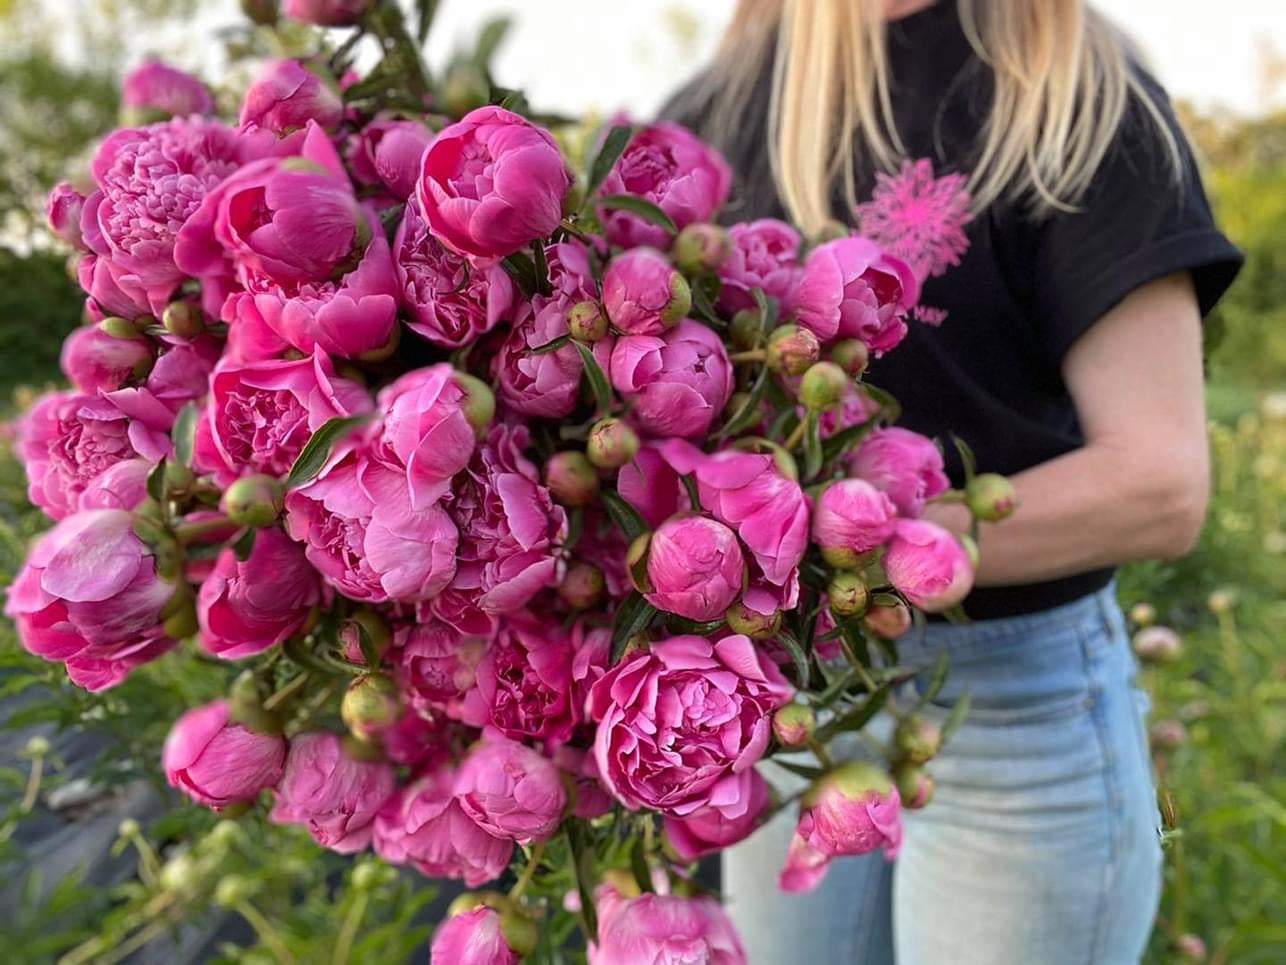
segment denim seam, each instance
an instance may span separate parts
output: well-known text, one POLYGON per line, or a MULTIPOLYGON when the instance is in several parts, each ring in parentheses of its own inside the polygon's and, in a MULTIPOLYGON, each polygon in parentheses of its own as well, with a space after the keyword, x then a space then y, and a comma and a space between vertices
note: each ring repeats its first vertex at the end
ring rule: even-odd
POLYGON ((1108 860, 1102 874, 1102 889, 1100 893, 1088 965, 1094 965, 1103 960, 1103 946, 1107 936, 1108 908, 1119 868, 1123 827, 1122 812, 1123 795, 1119 780, 1119 764, 1114 753, 1104 709, 1104 649, 1095 646, 1094 634, 1083 627, 1078 634, 1081 640, 1087 672, 1090 713, 1095 729, 1103 765, 1103 777, 1108 823, 1108 860))

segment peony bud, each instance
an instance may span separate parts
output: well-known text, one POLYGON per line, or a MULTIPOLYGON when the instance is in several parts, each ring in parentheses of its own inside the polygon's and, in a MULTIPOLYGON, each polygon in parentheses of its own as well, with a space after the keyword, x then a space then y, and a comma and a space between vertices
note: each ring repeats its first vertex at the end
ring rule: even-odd
POLYGON ((546 462, 544 469, 544 481, 554 499, 562 505, 572 507, 589 505, 597 499, 600 488, 598 473, 585 454, 578 451, 570 450, 553 454, 546 462))
POLYGON ((855 377, 861 375, 868 366, 870 353, 865 343, 858 339, 844 339, 834 344, 830 349, 829 358, 849 375, 855 377))
POLYGON ((213 896, 214 902, 223 907, 234 907, 242 903, 254 894, 254 886, 246 876, 229 874, 220 878, 216 885, 213 896))
POLYGON ((772 721, 773 732, 778 742, 785 748, 801 748, 811 741, 816 730, 816 715, 810 706, 799 703, 789 703, 775 712, 772 721))
POLYGON ((509 907, 502 912, 500 918, 500 931, 511 950, 520 957, 529 956, 534 952, 539 941, 539 929, 530 916, 517 907, 509 907))
POLYGON ((725 617, 728 626, 735 633, 744 635, 756 640, 765 640, 774 638, 780 629, 783 617, 781 610, 774 610, 771 614, 765 615, 748 607, 739 600, 729 608, 725 617))
POLYGON ((490 426, 494 418, 496 406, 495 395, 488 384, 472 375, 461 371, 456 371, 453 377, 457 385, 466 396, 460 403, 460 407, 466 419, 479 435, 484 434, 490 426))
POLYGON ((205 329, 204 316, 199 307, 191 302, 175 301, 167 305, 162 315, 162 324, 169 333, 179 338, 188 339, 197 338, 205 329))
POLYGON ((914 764, 922 764, 932 759, 940 751, 942 739, 940 727, 919 717, 914 716, 900 723, 895 735, 896 746, 902 758, 914 764))
POLYGON ((695 223, 685 227, 679 232, 671 250, 675 263, 683 272, 692 275, 715 272, 731 253, 732 243, 728 232, 720 226, 706 223, 695 223))
POLYGON ((811 411, 818 412, 836 405, 842 398, 851 380, 841 367, 832 362, 817 362, 804 372, 798 391, 798 397, 801 403, 811 411))
POLYGON ((820 356, 820 344, 815 334, 807 329, 790 322, 777 327, 769 336, 766 352, 766 363, 771 370, 789 375, 802 375, 814 365, 820 356))
POLYGON ((893 640, 898 639, 908 631, 912 624, 911 612, 905 604, 898 602, 891 605, 873 605, 864 616, 864 622, 868 629, 884 639, 893 640))
POLYGON ((344 645, 343 651, 345 658, 354 663, 364 661, 361 643, 363 633, 376 655, 384 655, 392 641, 392 629, 387 621, 380 613, 370 608, 362 608, 353 613, 340 627, 340 638, 344 645))
POLYGON ((132 381, 144 378, 153 369, 154 357, 152 344, 148 340, 139 338, 119 338, 106 334, 101 327, 82 326, 71 333, 63 343, 60 359, 62 369, 79 391, 87 395, 96 396, 100 390, 110 392, 121 388, 132 381))
POLYGON ((1178 659, 1183 649, 1182 640, 1174 630, 1165 626, 1145 626, 1134 635, 1132 643, 1136 655, 1142 660, 1154 663, 1169 663, 1178 659))
POLYGON ((628 250, 614 258, 604 273, 602 285, 604 307, 613 325, 625 334, 659 336, 685 318, 691 306, 691 290, 684 276, 672 266, 666 257, 654 249, 642 247, 628 250))
POLYGON ((1230 612, 1235 603, 1235 594, 1230 589, 1220 588, 1211 592, 1207 599, 1207 605, 1210 611, 1217 616, 1230 612))
POLYGON ((366 673, 354 679, 343 696, 340 710, 342 720, 356 739, 368 742, 378 737, 383 731, 396 722, 401 712, 397 687, 388 676, 378 673, 366 673))
POLYGON ((266 26, 274 26, 278 20, 278 0, 241 0, 241 8, 244 15, 255 24, 266 26))
POLYGON ((832 613, 839 619, 863 615, 868 610, 870 595, 868 588, 860 575, 850 571, 842 571, 835 574, 827 588, 828 600, 832 613))
POLYGON ((632 586, 641 593, 649 593, 654 589, 648 576, 648 562, 652 536, 651 532, 644 532, 635 538, 627 548, 626 561, 627 571, 632 586))
POLYGON ((575 610, 588 610, 595 606, 602 600, 605 589, 605 580, 602 570, 594 564, 578 560, 570 565, 557 591, 561 599, 575 610))
POLYGON ((917 810, 926 806, 932 799, 935 787, 932 776, 918 766, 899 768, 895 776, 895 783, 904 807, 910 810, 917 810))
POLYGON ((300 22, 329 27, 342 27, 356 25, 372 5, 372 0, 283 0, 281 13, 286 17, 300 22))
POLYGON ((98 324, 99 330, 113 338, 122 339, 141 339, 143 336, 135 322, 116 316, 112 316, 102 319, 98 324))
POLYGON ((567 316, 568 329, 572 338, 578 341, 591 344, 600 340, 607 336, 609 329, 609 322, 596 301, 586 300, 573 305, 567 316))
POLYGON ((1013 485, 1006 477, 993 473, 984 473, 974 477, 966 486, 966 503, 970 511, 977 519, 988 522, 998 522, 1010 516, 1018 507, 1018 496, 1013 485))
POLYGON ((591 428, 587 443, 587 457, 592 464, 602 469, 616 469, 633 460, 638 453, 640 442, 637 434, 625 421, 609 416, 599 421, 591 428))
POLYGON ((460 118, 472 111, 487 104, 490 97, 490 88, 485 74, 479 66, 470 60, 461 60, 455 62, 448 71, 442 91, 442 105, 448 115, 453 118, 460 118))
POLYGON ((1148 627, 1155 623, 1157 616, 1157 612, 1155 608, 1152 604, 1145 602, 1136 603, 1130 610, 1129 615, 1130 620, 1138 627, 1148 627))
POLYGON ((265 528, 274 524, 280 516, 284 505, 284 487, 280 481, 268 475, 258 474, 240 478, 229 486, 222 499, 222 508, 232 522, 237 525, 255 528, 265 528))
POLYGON ((735 313, 729 325, 730 336, 734 346, 741 350, 750 350, 756 347, 762 333, 763 323, 758 309, 742 309, 735 313))

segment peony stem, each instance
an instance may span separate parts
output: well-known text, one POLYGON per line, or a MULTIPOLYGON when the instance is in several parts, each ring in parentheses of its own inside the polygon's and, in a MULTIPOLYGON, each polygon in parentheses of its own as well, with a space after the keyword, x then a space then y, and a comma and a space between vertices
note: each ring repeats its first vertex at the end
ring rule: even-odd
POLYGON ((763 349, 751 349, 729 355, 730 361, 734 364, 761 363, 765 361, 767 352, 763 349))
POLYGON ((23 797, 19 806, 19 812, 25 814, 30 812, 34 807, 36 803, 41 782, 45 755, 37 755, 32 758, 31 768, 23 797))
POLYGON ((174 535, 180 542, 187 543, 205 536, 226 531, 234 531, 236 527, 227 516, 221 514, 214 518, 200 520, 181 524, 174 529, 174 535))
POLYGON ((291 700, 308 679, 308 674, 305 670, 267 698, 263 703, 263 710, 273 712, 281 706, 291 700))
POLYGON ((365 914, 368 901, 368 892, 360 891, 354 900, 343 922, 337 941, 333 959, 334 965, 344 965, 348 962, 357 931, 365 914))
POLYGON ((782 444, 783 448, 789 452, 797 448, 804 438, 807 428, 807 419, 802 419, 795 428, 782 444))
POLYGON ((535 845, 521 875, 508 894, 510 898, 516 900, 520 898, 533 879, 544 854, 545 842, 540 842, 535 845))
POLYGON ((269 921, 252 905, 248 901, 242 900, 233 907, 250 924, 260 939, 264 943, 280 963, 292 963, 296 960, 284 944, 269 921))
POLYGON ((830 770, 834 766, 831 757, 823 745, 816 740, 812 740, 809 744, 811 750, 823 768, 830 770))
POLYGON ((569 219, 564 218, 560 223, 560 228, 568 234, 580 241, 587 243, 592 241, 591 237, 571 223, 569 219))

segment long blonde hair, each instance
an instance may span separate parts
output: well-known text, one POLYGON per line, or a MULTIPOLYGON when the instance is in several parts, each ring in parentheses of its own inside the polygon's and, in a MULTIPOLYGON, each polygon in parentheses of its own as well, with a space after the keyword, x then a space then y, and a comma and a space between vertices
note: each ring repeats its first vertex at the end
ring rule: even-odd
MULTIPOLYGON (((1175 173, 1179 171, 1179 147, 1164 113, 1130 64, 1137 55, 1120 32, 1083 0, 938 0, 957 3, 961 25, 980 62, 993 74, 991 113, 976 142, 970 186, 976 210, 1002 199, 1018 204, 1034 216, 1075 208, 1107 153, 1132 99, 1138 102, 1157 129, 1175 173)), ((768 149, 777 190, 788 212, 805 230, 816 230, 833 216, 832 199, 839 184, 849 205, 855 203, 858 150, 870 167, 893 171, 906 153, 894 122, 885 23, 881 0, 740 0, 705 85, 712 92, 711 137, 734 137, 758 77, 773 56, 768 149)))

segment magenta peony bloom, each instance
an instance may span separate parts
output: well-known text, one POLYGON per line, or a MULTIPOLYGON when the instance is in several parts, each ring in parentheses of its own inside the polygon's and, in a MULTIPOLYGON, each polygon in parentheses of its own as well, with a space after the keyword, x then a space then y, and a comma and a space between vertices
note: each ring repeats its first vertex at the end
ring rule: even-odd
POLYGON ((488 106, 476 109, 440 132, 424 154, 417 190, 417 201, 435 236, 458 253, 486 258, 501 258, 552 232, 562 218, 562 203, 573 182, 556 142, 549 132, 500 107, 488 106))
POLYGON ((255 472, 284 477, 314 432, 332 418, 351 416, 371 409, 371 400, 361 385, 336 376, 332 362, 318 350, 311 357, 294 360, 275 360, 252 363, 221 360, 211 377, 209 397, 196 431, 193 465, 200 471, 214 473, 220 484, 225 486, 241 475, 255 472))
POLYGON ((104 398, 129 419, 129 438, 135 450, 144 457, 155 462, 172 455, 173 447, 171 436, 175 416, 187 403, 200 401, 207 393, 213 367, 219 355, 220 343, 212 337, 203 336, 189 342, 180 342, 165 349, 142 384, 127 386, 105 394, 104 398))
POLYGON ((438 620, 429 620, 398 629, 394 639, 395 646, 389 655, 399 688, 405 701, 418 713, 427 717, 444 710, 452 710, 475 684, 477 667, 485 652, 486 641, 479 637, 463 635, 454 628, 438 620))
POLYGON ((146 290, 142 289, 138 276, 129 273, 113 264, 108 258, 91 253, 80 257, 76 264, 78 285, 89 295, 86 305, 86 313, 96 321, 111 316, 118 316, 131 320, 150 315, 153 309, 146 290))
POLYGON ((63 343, 60 359, 61 368, 79 391, 88 395, 119 389, 127 383, 145 377, 152 367, 154 360, 152 344, 148 339, 122 339, 108 335, 95 326, 81 326, 72 332, 63 343))
POLYGON ((121 103, 127 114, 135 113, 145 120, 162 120, 171 116, 180 118, 195 114, 208 115, 215 113, 214 99, 208 89, 198 78, 155 59, 148 59, 126 75, 122 85, 121 103))
POLYGON ((595 895, 599 920, 598 943, 589 945, 588 965, 660 965, 664 963, 700 963, 704 965, 747 965, 748 959, 739 937, 717 900, 709 897, 684 897, 651 893, 628 899, 624 898, 609 886, 602 886, 595 895))
POLYGON ((153 464, 142 458, 135 458, 116 463, 95 477, 81 492, 78 508, 82 510, 99 509, 112 509, 133 510, 148 496, 146 485, 148 477, 155 468, 153 464))
POLYGON ((719 619, 743 591, 746 577, 746 567, 736 536, 726 525, 705 516, 680 515, 664 522, 652 535, 647 559, 647 576, 652 586, 644 595, 648 602, 659 609, 701 622, 719 619))
POLYGON ((562 574, 557 549, 566 537, 567 521, 563 508, 554 503, 535 466, 521 454, 530 436, 524 426, 495 424, 464 473, 457 481, 446 505, 461 534, 455 588, 472 594, 480 610, 495 614, 506 614, 527 604, 540 589, 557 584, 562 574))
POLYGON ((338 127, 343 117, 343 105, 338 92, 318 74, 297 60, 277 59, 264 62, 257 76, 244 95, 239 122, 244 127, 252 125, 283 136, 305 128, 310 119, 330 132, 338 127))
POLYGON ((762 756, 770 738, 772 712, 790 700, 794 692, 775 665, 758 652, 750 638, 732 634, 716 642, 697 636, 676 636, 653 644, 650 649, 620 662, 600 678, 591 691, 590 712, 598 724, 593 748, 602 780, 629 809, 651 808, 667 816, 686 817, 722 798, 722 782, 752 767, 762 756))
MULTIPOLYGON (((636 133, 602 185, 601 194, 630 194, 639 196, 661 208, 680 229, 691 223, 708 221, 728 197, 732 181, 731 169, 719 153, 681 126, 666 122, 658 122, 642 128, 636 133)), ((666 230, 625 211, 600 209, 598 213, 610 243, 628 248, 644 245, 663 247, 669 243, 666 230)))
POLYGON ((496 837, 484 830, 464 812, 452 791, 454 775, 448 767, 425 774, 404 787, 388 802, 375 821, 374 848, 382 858, 396 864, 411 864, 427 876, 463 880, 468 887, 476 887, 500 876, 507 868, 513 849, 513 842, 496 837))
POLYGON ((457 529, 438 503, 413 510, 404 473, 388 467, 359 450, 343 457, 315 480, 289 493, 286 499, 286 525, 291 537, 304 543, 307 559, 332 586, 351 599, 375 603, 393 601, 413 603, 429 600, 445 589, 456 573, 457 529))
POLYGON ((799 278, 790 313, 793 319, 811 330, 823 341, 844 338, 859 338, 877 357, 896 346, 907 333, 905 315, 918 301, 919 285, 909 267, 902 261, 884 252, 873 241, 858 237, 846 237, 820 244, 809 253, 799 278))
POLYGON ((168 651, 175 643, 163 631, 161 612, 176 590, 158 577, 152 551, 133 533, 133 515, 122 510, 84 510, 67 517, 38 539, 8 592, 5 613, 16 622, 19 638, 28 651, 47 660, 63 662, 73 683, 95 692, 117 685, 134 668, 168 651))
POLYGON ((634 507, 652 528, 660 526, 662 522, 679 512, 691 509, 687 495, 674 468, 661 452, 661 443, 653 442, 642 445, 635 459, 618 470, 617 488, 620 495, 634 507))
POLYGON ((757 307, 751 291, 758 287, 766 296, 775 298, 784 309, 789 306, 800 271, 798 258, 802 239, 793 227, 779 220, 768 218, 734 225, 728 230, 733 250, 719 267, 721 284, 718 305, 727 314, 757 307))
POLYGON ((202 646, 209 653, 227 659, 238 659, 252 656, 283 642, 300 630, 322 598, 319 576, 306 561, 304 547, 290 540, 279 528, 258 531, 250 556, 242 563, 231 549, 225 549, 200 587, 197 608, 202 646))
POLYGON ((973 587, 973 568, 966 550, 955 536, 936 524, 925 520, 899 520, 882 562, 890 582, 913 605, 928 612, 941 612, 961 602, 973 587))
POLYGON ((883 544, 893 535, 896 508, 886 494, 864 480, 850 478, 833 483, 824 489, 817 500, 812 523, 812 538, 832 565, 855 565, 860 557, 883 544))
POLYGON ((625 336, 618 339, 611 355, 610 375, 613 386, 633 405, 631 419, 642 431, 656 436, 703 437, 727 404, 734 386, 733 369, 719 334, 699 322, 685 319, 674 329, 661 336, 625 336))
POLYGON ((290 20, 322 26, 339 27, 355 25, 371 5, 371 0, 282 0, 281 13, 290 20))
POLYGON ((501 930, 500 913, 491 907, 480 906, 469 911, 449 917, 439 925, 431 946, 430 965, 518 965, 520 958, 509 946, 501 930))
POLYGON ((85 250, 81 232, 81 219, 85 198, 80 192, 68 182, 64 181, 56 185, 47 196, 45 206, 45 213, 48 226, 53 233, 66 244, 76 249, 85 250))
POLYGON ((453 791, 462 810, 484 830, 498 837, 524 844, 547 840, 558 830, 567 802, 567 795, 556 765, 538 752, 505 737, 484 736, 484 740, 471 750, 456 773, 453 791))
POLYGON ((666 817, 664 824, 665 834, 674 852, 681 861, 690 863, 704 856, 716 853, 748 837, 755 829, 769 804, 768 783, 752 768, 726 778, 717 785, 711 796, 710 804, 684 817, 666 817))
POLYGON ((644 247, 629 250, 615 257, 608 266, 603 277, 603 304, 613 325, 623 333, 631 335, 661 335, 685 316, 691 304, 690 289, 682 275, 660 251, 644 247))
POLYGON ((504 320, 517 321, 526 316, 526 309, 512 280, 499 263, 483 268, 470 265, 466 259, 443 246, 430 232, 414 204, 408 203, 394 243, 395 266, 402 304, 409 315, 407 326, 436 346, 454 348, 469 344, 504 320))
POLYGON ((942 454, 930 439, 912 431, 895 426, 878 429, 871 433, 848 459, 848 475, 863 479, 888 495, 900 514, 911 517, 921 516, 928 501, 948 489, 950 484, 945 474, 942 454))
POLYGON ((563 772, 570 776, 575 782, 574 803, 572 813, 574 817, 584 820, 591 820, 609 812, 613 805, 613 798, 599 779, 597 766, 593 753, 565 744, 555 749, 553 759, 563 772))
POLYGON ((406 201, 414 195, 424 152, 435 137, 433 132, 419 122, 405 119, 377 117, 355 134, 349 143, 348 158, 355 180, 366 185, 381 185, 396 201, 406 201))
POLYGON ((242 725, 230 722, 227 701, 220 700, 185 712, 173 725, 164 744, 162 760, 168 783, 201 804, 218 810, 235 803, 253 800, 262 790, 275 786, 282 776, 287 750, 286 739, 280 735, 255 733, 242 725))
POLYGON ((291 740, 282 777, 276 788, 276 802, 268 818, 276 824, 302 824, 319 844, 340 853, 349 854, 363 850, 371 843, 376 815, 396 793, 396 775, 389 764, 353 760, 345 755, 339 736, 331 733, 302 733, 291 740))

